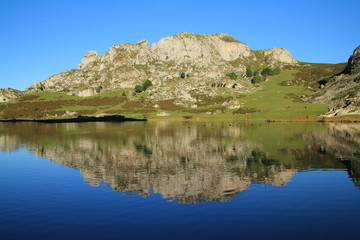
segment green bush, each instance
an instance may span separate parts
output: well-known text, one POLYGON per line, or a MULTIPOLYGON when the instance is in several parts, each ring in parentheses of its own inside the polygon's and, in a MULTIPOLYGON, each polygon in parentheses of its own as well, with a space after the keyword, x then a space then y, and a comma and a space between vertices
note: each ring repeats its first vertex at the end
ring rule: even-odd
POLYGON ((97 87, 95 91, 97 92, 95 93, 100 93, 103 88, 101 87, 103 86, 98 86, 100 87, 97 87))
POLYGON ((253 75, 253 70, 252 72, 250 65, 246 70, 246 76, 248 77, 252 77, 253 75))
POLYGON ((277 75, 281 73, 281 71, 280 67, 275 67, 273 71, 273 75, 277 75))
POLYGON ((269 76, 274 75, 274 70, 270 69, 272 68, 266 67, 263 71, 262 69, 261 75, 264 76, 269 76))
POLYGON ((146 91, 149 87, 153 85, 151 81, 150 80, 146 80, 141 84, 143 85, 136 85, 134 89, 135 92, 139 93, 143 91, 146 91))
POLYGON ((141 85, 136 85, 134 89, 134 91, 139 93, 143 91, 143 86, 141 85))
POLYGON ((251 81, 253 84, 261 82, 265 80, 265 78, 261 76, 254 76, 252 80, 251 81))
POLYGON ((233 80, 236 80, 238 76, 233 72, 229 72, 231 73, 227 73, 226 76, 233 80))
POLYGON ((262 70, 261 75, 264 76, 271 76, 280 74, 281 70, 279 67, 277 67, 273 69, 272 69, 268 67, 266 67, 266 68, 262 70))
POLYGON ((153 85, 151 81, 149 80, 145 80, 142 85, 143 89, 143 91, 146 91, 147 88, 153 85))
POLYGON ((185 79, 186 77, 186 73, 182 72, 182 74, 181 72, 179 76, 181 76, 179 77, 185 79))

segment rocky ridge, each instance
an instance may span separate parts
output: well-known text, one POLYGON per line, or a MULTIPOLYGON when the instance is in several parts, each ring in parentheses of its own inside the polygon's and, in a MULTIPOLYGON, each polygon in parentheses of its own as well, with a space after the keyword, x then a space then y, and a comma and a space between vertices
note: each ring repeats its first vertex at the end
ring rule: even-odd
POLYGON ((353 115, 360 115, 360 45, 354 51, 352 56, 349 58, 347 66, 343 72, 330 78, 325 80, 326 83, 324 87, 312 95, 307 99, 314 102, 319 103, 330 105, 329 112, 325 115, 330 116, 353 115))
POLYGON ((3 102, 8 102, 16 99, 24 95, 24 93, 18 90, 10 88, 3 88, 5 89, 0 89, 0 103, 3 102))
MULTIPOLYGON (((95 51, 89 51, 80 62, 78 69, 72 69, 52 76, 40 83, 44 91, 65 91, 72 95, 89 96, 96 94, 96 89, 100 86, 105 91, 117 88, 132 88, 146 79, 152 80, 153 84, 152 90, 158 99, 182 99, 186 102, 192 100, 188 93, 194 90, 211 96, 215 94, 214 90, 208 88, 212 83, 217 83, 224 87, 239 89, 243 92, 251 92, 255 90, 250 83, 235 81, 226 77, 226 73, 233 72, 244 76, 248 63, 260 61, 267 66, 281 66, 297 62, 286 49, 280 48, 266 49, 257 51, 253 51, 245 44, 235 39, 230 35, 221 33, 205 35, 206 34, 181 33, 176 35, 165 37, 150 47, 148 41, 144 40, 134 44, 118 44, 113 46, 105 54, 100 55, 95 51), (182 73, 186 73, 186 79, 182 79, 178 76, 182 73)), ((37 92, 36 86, 28 87, 27 92, 37 92)))

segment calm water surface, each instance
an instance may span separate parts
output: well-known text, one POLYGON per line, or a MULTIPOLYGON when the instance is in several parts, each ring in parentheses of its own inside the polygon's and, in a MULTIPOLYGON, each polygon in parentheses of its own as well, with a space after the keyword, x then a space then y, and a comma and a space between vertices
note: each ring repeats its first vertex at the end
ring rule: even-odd
POLYGON ((306 124, 213 122, 209 123, 183 122, 132 123, 77 123, 55 124, 23 123, 0 123, 0 239, 231 239, 358 239, 360 226, 360 124, 334 124, 330 125, 306 124))

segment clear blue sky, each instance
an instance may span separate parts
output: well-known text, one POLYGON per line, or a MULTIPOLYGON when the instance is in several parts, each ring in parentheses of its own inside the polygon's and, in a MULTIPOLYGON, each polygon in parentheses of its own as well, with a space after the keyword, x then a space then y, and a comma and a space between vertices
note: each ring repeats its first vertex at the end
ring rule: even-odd
POLYGON ((43 80, 54 74, 77 67, 83 56, 88 50, 96 50, 101 54, 107 51, 111 45, 122 43, 134 43, 145 38, 152 43, 163 37, 183 32, 203 33, 205 34, 222 32, 231 34, 237 39, 248 44, 253 50, 276 47, 283 47, 289 50, 297 60, 309 62, 323 62, 332 63, 345 62, 360 42, 360 0, 327 1, 319 0, 246 0, 196 1, 180 0, 166 1, 84 0, 0 0, 0 88, 10 87, 22 90, 31 85, 37 80, 43 80))

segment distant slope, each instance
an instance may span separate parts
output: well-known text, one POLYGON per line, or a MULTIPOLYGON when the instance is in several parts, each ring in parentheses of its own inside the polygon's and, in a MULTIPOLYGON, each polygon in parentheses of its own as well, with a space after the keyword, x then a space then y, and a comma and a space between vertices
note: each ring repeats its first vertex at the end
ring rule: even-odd
POLYGON ((330 78, 323 80, 325 86, 309 97, 308 100, 316 103, 320 103, 330 105, 330 111, 326 114, 329 116, 354 115, 360 115, 360 46, 354 50, 353 55, 349 58, 348 63, 344 71, 340 74, 334 76, 330 78))

